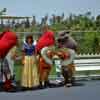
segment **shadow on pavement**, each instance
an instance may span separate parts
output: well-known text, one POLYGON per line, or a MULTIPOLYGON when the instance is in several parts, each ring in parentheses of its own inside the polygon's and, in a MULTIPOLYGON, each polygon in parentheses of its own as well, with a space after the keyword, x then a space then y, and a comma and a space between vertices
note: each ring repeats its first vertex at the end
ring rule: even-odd
MULTIPOLYGON (((0 83, 0 92, 7 92, 13 93, 20 92, 32 91, 41 90, 49 88, 55 88, 64 87, 64 86, 63 82, 59 82, 61 83, 55 83, 57 84, 53 83, 52 83, 47 87, 42 87, 42 88, 38 86, 39 87, 29 88, 25 88, 21 87, 19 83, 17 83, 17 85, 11 89, 7 91, 4 90, 3 87, 3 83, 0 83)), ((84 86, 85 84, 81 82, 75 82, 75 84, 74 84, 70 87, 80 86, 84 86)))

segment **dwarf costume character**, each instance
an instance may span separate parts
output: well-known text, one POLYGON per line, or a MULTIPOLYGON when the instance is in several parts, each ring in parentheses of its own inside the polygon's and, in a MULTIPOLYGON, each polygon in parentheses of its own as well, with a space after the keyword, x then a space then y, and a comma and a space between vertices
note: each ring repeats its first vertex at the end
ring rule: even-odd
POLYGON ((11 48, 13 48, 13 45, 14 47, 17 43, 17 38, 16 33, 10 31, 6 31, 0 34, 0 66, 1 64, 0 68, 1 66, 0 70, 1 68, 0 75, 1 81, 3 81, 3 76, 5 79, 5 86, 6 90, 8 88, 10 88, 10 84, 7 84, 11 82, 12 81, 7 81, 9 77, 10 80, 10 76, 11 72, 9 68, 9 64, 6 58, 6 54, 7 55, 11 48))
POLYGON ((45 61, 41 55, 41 51, 44 47, 48 47, 54 45, 55 41, 54 37, 54 33, 51 31, 47 31, 43 33, 43 34, 38 41, 36 47, 36 52, 37 52, 39 56, 38 59, 39 63, 38 64, 39 68, 40 80, 40 86, 42 87, 43 86, 47 87, 49 84, 50 86, 49 82, 48 77, 50 73, 51 69, 51 66, 45 62, 45 61))
MULTIPOLYGON (((61 48, 68 48, 72 50, 76 51, 77 47, 77 44, 75 40, 70 36, 69 32, 66 31, 62 31, 58 33, 58 41, 57 39, 58 43, 58 47, 61 48)), ((75 70, 75 66, 73 62, 72 63, 66 66, 63 66, 62 69, 62 75, 64 76, 65 82, 64 84, 66 85, 68 83, 74 84, 75 81, 74 76, 75 70), (67 71, 67 69, 68 69, 68 70, 67 71)))
POLYGON ((10 31, 6 32, 3 32, 0 36, 0 58, 4 58, 7 54, 11 48, 17 44, 17 37, 15 33, 13 32, 8 32, 10 31))

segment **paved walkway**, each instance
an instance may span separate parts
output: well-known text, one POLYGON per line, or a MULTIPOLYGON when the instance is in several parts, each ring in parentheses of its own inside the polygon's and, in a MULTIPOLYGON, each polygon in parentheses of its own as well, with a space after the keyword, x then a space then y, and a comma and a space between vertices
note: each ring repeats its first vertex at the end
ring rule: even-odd
POLYGON ((55 88, 49 88, 41 90, 29 91, 23 92, 11 93, 1 92, 0 95, 0 100, 100 100, 100 81, 91 81, 87 82, 80 82, 84 84, 81 86, 76 86, 68 88, 63 87, 55 88))

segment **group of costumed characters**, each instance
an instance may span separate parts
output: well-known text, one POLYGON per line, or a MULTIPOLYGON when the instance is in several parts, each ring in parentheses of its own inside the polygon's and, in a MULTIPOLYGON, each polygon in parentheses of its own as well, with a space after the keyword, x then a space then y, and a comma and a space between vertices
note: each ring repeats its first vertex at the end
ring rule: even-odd
POLYGON ((38 72, 37 68, 38 69, 36 65, 35 50, 35 46, 33 44, 33 37, 30 35, 27 36, 26 39, 25 43, 23 44, 22 53, 23 55, 18 58, 17 56, 18 56, 16 52, 16 48, 18 44, 18 39, 16 33, 12 32, 10 27, 9 26, 5 26, 4 30, 0 35, 0 89, 4 89, 6 91, 11 91, 17 87, 16 80, 14 79, 15 75, 14 66, 14 60, 17 61, 20 57, 20 61, 22 58, 23 62, 23 66, 21 72, 21 79, 20 84, 23 90, 23 87, 28 89, 36 86, 39 86, 39 79, 38 72))
MULTIPOLYGON (((43 27, 43 34, 38 40, 36 44, 34 44, 33 36, 31 35, 27 35, 23 44, 22 51, 22 62, 23 66, 21 72, 21 79, 20 84, 23 89, 31 89, 34 87, 38 87, 42 88, 46 87, 51 86, 49 79, 49 77, 51 70, 54 66, 57 67, 59 66, 60 68, 60 74, 62 74, 64 78, 64 85, 66 85, 69 83, 73 84, 75 79, 74 78, 75 67, 73 61, 75 57, 75 53, 77 46, 77 44, 74 39, 70 36, 69 32, 63 31, 59 32, 57 38, 55 36, 54 32, 51 31, 47 25, 43 27), (54 65, 54 60, 59 60, 55 63, 54 65), (47 60, 48 58, 48 62, 47 60)), ((13 60, 16 59, 16 55, 15 50, 16 52, 16 47, 15 47, 18 42, 17 38, 16 33, 12 32, 8 29, 10 28, 6 28, 6 30, 1 34, 0 35, 0 80, 4 81, 3 76, 5 79, 5 84, 2 86, 6 89, 4 90, 9 90, 12 85, 14 76, 14 64, 13 60)))
POLYGON ((65 31, 63 31, 59 32, 57 38, 55 36, 54 32, 52 32, 46 25, 44 28, 44 33, 40 38, 37 43, 36 47, 36 51, 38 56, 38 63, 39 73, 39 77, 40 87, 46 87, 51 86, 50 82, 48 77, 49 77, 51 70, 54 67, 59 67, 58 71, 59 75, 62 74, 64 78, 64 82, 63 82, 65 86, 70 86, 75 84, 75 80, 74 76, 75 70, 74 60, 75 56, 75 52, 77 48, 77 44, 75 40, 71 37, 69 32, 65 31), (56 61, 55 63, 54 65, 54 61, 56 61))

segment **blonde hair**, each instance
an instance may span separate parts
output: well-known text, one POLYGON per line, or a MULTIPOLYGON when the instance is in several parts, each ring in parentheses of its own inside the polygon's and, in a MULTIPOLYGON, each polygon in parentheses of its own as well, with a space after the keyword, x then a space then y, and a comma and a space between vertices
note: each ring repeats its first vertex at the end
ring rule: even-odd
POLYGON ((46 24, 42 26, 42 31, 46 31, 50 29, 49 25, 46 24))

